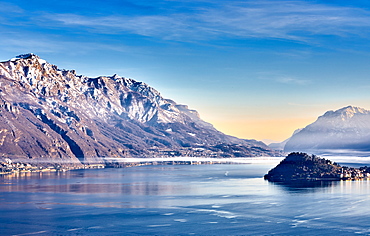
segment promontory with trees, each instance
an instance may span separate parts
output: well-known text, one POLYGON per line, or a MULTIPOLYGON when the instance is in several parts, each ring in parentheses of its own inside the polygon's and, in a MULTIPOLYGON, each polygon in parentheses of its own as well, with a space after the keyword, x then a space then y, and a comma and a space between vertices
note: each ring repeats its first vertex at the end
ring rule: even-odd
POLYGON ((305 153, 292 152, 282 161, 274 168, 269 171, 264 177, 267 180, 274 182, 308 181, 327 181, 350 180, 362 179, 366 178, 370 178, 370 167, 365 166, 358 168, 354 168, 345 166, 341 166, 338 164, 329 160, 313 155, 309 155, 305 153))

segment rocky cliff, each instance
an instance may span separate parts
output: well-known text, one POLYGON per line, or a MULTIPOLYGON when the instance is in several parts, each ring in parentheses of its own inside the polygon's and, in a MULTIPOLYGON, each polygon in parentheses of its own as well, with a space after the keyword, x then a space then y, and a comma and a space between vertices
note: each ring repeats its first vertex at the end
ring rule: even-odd
POLYGON ((24 54, 5 62, 0 62, 0 157, 6 158, 26 160, 86 163, 102 163, 106 157, 122 158, 131 157, 174 156, 172 155, 225 157, 244 156, 272 156, 280 154, 272 150, 262 143, 254 140, 244 140, 226 135, 218 131, 210 124, 200 119, 199 114, 186 106, 177 104, 173 101, 162 97, 158 91, 144 83, 115 75, 92 78, 76 74, 75 70, 64 70, 50 64, 44 60, 33 54, 24 54))

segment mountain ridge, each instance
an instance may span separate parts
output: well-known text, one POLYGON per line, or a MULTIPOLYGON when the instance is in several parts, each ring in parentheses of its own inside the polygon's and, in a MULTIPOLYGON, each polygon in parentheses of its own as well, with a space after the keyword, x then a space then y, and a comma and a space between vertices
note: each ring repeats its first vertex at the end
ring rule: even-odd
POLYGON ((7 157, 25 159, 46 159, 55 161, 94 162, 100 163, 104 161, 104 157, 113 157, 118 158, 178 155, 195 156, 225 157, 246 156, 265 156, 280 155, 260 142, 253 140, 244 140, 224 134, 217 130, 210 124, 202 120, 197 111, 189 109, 186 105, 180 105, 170 99, 163 98, 159 92, 145 83, 116 75, 91 78, 76 74, 75 70, 65 70, 51 64, 33 53, 21 55, 0 64, 0 157, 7 157))

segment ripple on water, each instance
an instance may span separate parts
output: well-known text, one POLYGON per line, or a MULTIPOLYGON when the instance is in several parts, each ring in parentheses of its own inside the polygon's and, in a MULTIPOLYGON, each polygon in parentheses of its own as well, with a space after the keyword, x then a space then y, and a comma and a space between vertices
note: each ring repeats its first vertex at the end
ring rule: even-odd
POLYGON ((179 222, 181 222, 184 223, 188 221, 185 219, 174 219, 174 221, 179 222))
POLYGON ((172 225, 170 224, 163 224, 159 225, 148 225, 147 227, 153 228, 160 227, 168 227, 172 225))
POLYGON ((168 216, 174 215, 174 213, 173 213, 165 213, 161 215, 168 216))
POLYGON ((201 212, 203 212, 210 213, 210 214, 218 217, 230 219, 238 217, 237 216, 237 215, 231 212, 227 211, 216 210, 210 209, 199 209, 192 211, 192 213, 201 212))

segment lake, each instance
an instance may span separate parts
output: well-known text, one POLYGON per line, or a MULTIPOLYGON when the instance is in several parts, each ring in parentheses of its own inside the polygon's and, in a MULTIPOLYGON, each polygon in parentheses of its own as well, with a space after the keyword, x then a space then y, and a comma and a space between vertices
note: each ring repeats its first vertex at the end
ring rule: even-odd
POLYGON ((288 185, 269 183, 263 179, 263 175, 278 163, 267 163, 249 164, 141 166, 117 169, 78 170, 66 172, 36 173, 12 177, 8 176, 0 176, 0 211, 1 235, 355 235, 370 235, 370 181, 319 182, 311 185, 288 185))

